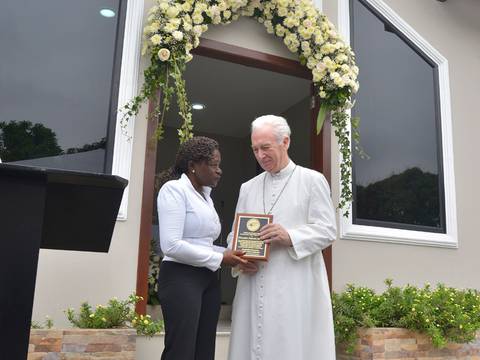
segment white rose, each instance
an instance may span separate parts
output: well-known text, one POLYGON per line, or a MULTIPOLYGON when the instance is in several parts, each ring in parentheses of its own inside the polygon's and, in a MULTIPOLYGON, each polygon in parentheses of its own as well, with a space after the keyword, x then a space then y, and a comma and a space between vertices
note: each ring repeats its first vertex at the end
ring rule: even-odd
POLYGON ((217 5, 212 5, 207 11, 207 15, 212 18, 219 15, 220 13, 220 11, 217 5))
POLYGON ((317 45, 321 45, 324 41, 324 40, 321 34, 319 33, 320 34, 315 34, 315 42, 317 45))
POLYGON ((227 9, 227 5, 224 1, 220 1, 217 6, 218 6, 219 10, 221 11, 225 11, 227 9))
POLYGON ((196 25, 193 27, 193 31, 196 36, 201 36, 202 32, 202 27, 200 25, 196 25))
POLYGON ((298 51, 298 46, 297 46, 293 44, 287 47, 292 53, 297 53, 298 51))
POLYGON ((288 9, 284 7, 279 7, 278 10, 278 15, 282 17, 283 17, 287 16, 288 12, 288 9))
POLYGON ((172 37, 173 36, 175 40, 180 41, 182 40, 184 35, 183 34, 181 31, 175 31, 172 33, 172 37))
POLYGON ((298 24, 298 20, 291 16, 288 16, 284 21, 284 25, 289 28, 291 28, 297 25, 298 24))
POLYGON ((167 61, 169 59, 170 55, 170 51, 168 49, 164 48, 163 48, 158 51, 158 56, 161 61, 167 61))
POLYGON ((166 14, 170 19, 177 17, 177 16, 179 13, 179 12, 177 8, 178 7, 172 6, 167 9, 166 14))
POLYGON ((157 32, 160 28, 160 23, 157 21, 153 22, 152 22, 150 26, 150 31, 153 32, 157 32))
POLYGON ((162 3, 159 6, 159 7, 164 13, 169 7, 168 3, 164 3, 166 2, 162 3))
POLYGON ((231 11, 229 10, 225 10, 227 11, 224 11, 223 15, 225 19, 229 19, 231 16, 231 11))
POLYGON ((193 23, 196 24, 201 24, 204 20, 202 15, 200 14, 202 13, 194 13, 192 17, 193 23))
POLYGON ((322 72, 327 68, 325 64, 323 62, 319 62, 316 66, 316 69, 321 72, 322 72))
POLYGON ((182 7, 183 11, 188 12, 190 12, 192 8, 191 4, 187 2, 186 2, 182 4, 182 7))
POLYGON ((282 37, 285 35, 285 30, 286 30, 282 25, 278 24, 276 26, 276 35, 282 37))
POLYGON ((330 74, 330 78, 333 80, 335 80, 341 78, 339 73, 335 72, 333 72, 330 74))
POLYGON ((345 84, 342 78, 340 77, 336 78, 334 80, 335 85, 337 85, 339 87, 344 87, 345 84))
POLYGON ((207 11, 208 5, 205 3, 198 3, 197 1, 195 8, 195 10, 197 10, 201 12, 205 11, 206 9, 207 11))
POLYGON ((178 28, 175 25, 169 22, 165 25, 163 30, 166 32, 170 33, 176 30, 178 28))
POLYGON ((342 63, 347 61, 348 59, 348 57, 344 54, 340 54, 336 56, 335 59, 338 63, 342 63))
POLYGON ((189 31, 192 29, 192 25, 190 23, 186 22, 184 22, 183 26, 184 30, 188 32, 189 31))
POLYGON ((316 66, 312 71, 313 78, 313 82, 319 82, 323 77, 323 73, 317 70, 316 66))
POLYGON ((178 18, 172 19, 168 22, 172 24, 177 28, 179 27, 181 23, 181 19, 178 18))
POLYGON ((156 34, 151 37, 150 38, 151 43, 155 45, 159 45, 161 43, 162 37, 160 35, 156 34))
POLYGON ((303 21, 303 25, 305 28, 309 28, 313 26, 312 21, 308 19, 306 19, 303 21))
POLYGON ((313 69, 316 66, 317 62, 315 58, 311 57, 310 56, 307 60, 307 66, 309 69, 313 69))

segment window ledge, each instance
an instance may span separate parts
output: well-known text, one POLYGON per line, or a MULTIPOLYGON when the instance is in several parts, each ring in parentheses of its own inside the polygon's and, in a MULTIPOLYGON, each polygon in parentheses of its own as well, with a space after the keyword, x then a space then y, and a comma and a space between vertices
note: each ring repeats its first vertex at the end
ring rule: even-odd
POLYGON ((401 244, 423 246, 450 248, 458 249, 458 242, 456 234, 452 233, 444 234, 410 230, 396 229, 380 227, 351 224, 351 218, 341 220, 340 237, 343 240, 353 240, 401 244))

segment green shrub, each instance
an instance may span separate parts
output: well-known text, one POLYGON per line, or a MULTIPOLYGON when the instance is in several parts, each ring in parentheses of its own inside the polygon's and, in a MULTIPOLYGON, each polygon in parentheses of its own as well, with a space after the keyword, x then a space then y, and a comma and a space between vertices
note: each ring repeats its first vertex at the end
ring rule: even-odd
POLYGON ((34 329, 51 329, 53 326, 53 320, 48 316, 46 316, 44 322, 42 323, 32 320, 31 323, 31 328, 34 329))
POLYGON ((148 294, 147 303, 150 305, 158 305, 160 304, 157 293, 158 291, 158 279, 160 267, 161 257, 157 254, 156 250, 159 244, 152 238, 150 245, 149 265, 148 284, 148 294))
POLYGON ((144 299, 132 293, 127 300, 121 301, 115 298, 111 299, 106 306, 102 305, 97 305, 94 310, 91 305, 87 302, 82 303, 78 312, 71 308, 65 311, 67 318, 74 327, 95 329, 116 328, 125 328, 129 327, 137 329, 137 334, 151 336, 159 332, 163 329, 163 322, 159 321, 152 321, 149 315, 140 315, 135 312, 135 304, 139 301, 144 299))
POLYGON ((429 336, 436 347, 443 347, 448 341, 464 343, 472 341, 475 337, 476 331, 480 329, 480 293, 476 290, 469 289, 463 290, 456 289, 440 284, 433 290, 428 283, 422 289, 411 285, 400 287, 392 286, 392 280, 388 279, 384 281, 388 288, 381 294, 376 294, 372 289, 350 285, 341 294, 333 293, 332 297, 336 342, 345 345, 349 352, 353 351, 357 337, 357 329, 369 327, 400 327, 423 333, 429 336))

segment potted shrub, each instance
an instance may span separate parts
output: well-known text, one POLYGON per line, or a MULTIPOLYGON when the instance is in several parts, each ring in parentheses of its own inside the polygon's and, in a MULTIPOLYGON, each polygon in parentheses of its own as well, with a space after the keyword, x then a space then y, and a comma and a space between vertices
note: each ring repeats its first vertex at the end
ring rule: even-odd
POLYGON ((69 309, 65 311, 67 318, 74 327, 70 329, 31 329, 28 360, 55 359, 62 359, 69 356, 78 360, 89 360, 93 357, 98 360, 116 359, 135 360, 136 342, 137 334, 141 335, 152 336, 163 329, 162 321, 152 321, 150 316, 136 314, 134 310, 135 304, 142 298, 132 295, 126 300, 121 301, 115 298, 111 299, 107 305, 98 305, 94 308, 86 302, 81 305, 79 310, 69 309))
POLYGON ((340 294, 333 293, 332 299, 337 347, 337 358, 342 359, 410 358, 455 358, 480 356, 480 338, 477 333, 480 328, 480 294, 476 289, 459 290, 440 284, 433 290, 428 284, 421 288, 410 285, 402 287, 392 286, 392 280, 386 279, 387 289, 381 294, 376 294, 372 289, 350 285, 340 294))

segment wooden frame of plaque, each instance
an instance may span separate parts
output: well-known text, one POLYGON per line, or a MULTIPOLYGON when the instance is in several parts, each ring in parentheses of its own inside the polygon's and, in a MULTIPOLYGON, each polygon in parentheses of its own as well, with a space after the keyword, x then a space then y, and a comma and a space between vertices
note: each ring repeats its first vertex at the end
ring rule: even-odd
POLYGON ((273 222, 273 215, 246 213, 237 213, 235 218, 234 233, 232 247, 233 250, 239 250, 247 252, 243 257, 246 259, 253 260, 268 261, 270 245, 259 239, 259 231, 263 226, 273 222))

